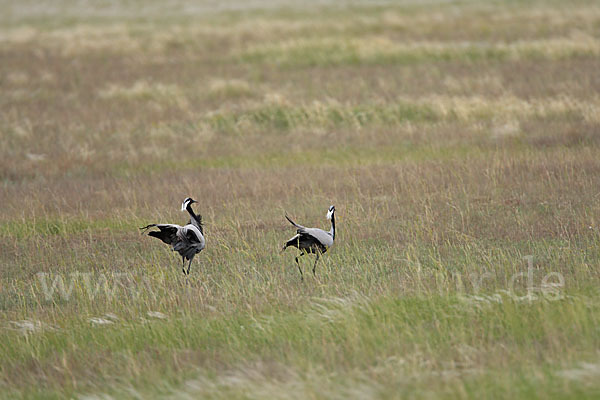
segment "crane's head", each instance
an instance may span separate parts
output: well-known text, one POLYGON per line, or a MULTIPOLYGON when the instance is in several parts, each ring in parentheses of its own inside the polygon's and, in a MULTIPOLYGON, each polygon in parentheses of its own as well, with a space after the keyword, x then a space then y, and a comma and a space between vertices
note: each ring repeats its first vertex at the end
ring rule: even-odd
POLYGON ((189 197, 188 197, 183 201, 181 211, 185 211, 189 205, 193 204, 198 202, 189 197))
POLYGON ((327 219, 331 220, 335 211, 335 206, 333 205, 332 204, 329 208, 329 209, 326 216, 327 218, 327 219))

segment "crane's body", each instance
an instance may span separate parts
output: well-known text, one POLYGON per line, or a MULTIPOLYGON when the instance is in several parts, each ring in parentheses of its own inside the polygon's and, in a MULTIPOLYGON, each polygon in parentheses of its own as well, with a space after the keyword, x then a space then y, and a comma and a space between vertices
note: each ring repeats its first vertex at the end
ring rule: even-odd
POLYGON ((182 204, 182 212, 187 210, 190 215, 190 222, 183 226, 172 224, 151 224, 145 227, 141 228, 144 232, 149 229, 155 227, 159 229, 158 231, 149 231, 148 235, 159 239, 165 243, 171 246, 173 251, 177 251, 182 256, 182 269, 184 274, 189 275, 190 271, 191 263, 195 255, 201 252, 205 247, 205 241, 202 223, 202 217, 195 214, 190 205, 197 201, 187 197, 182 204), (185 265, 186 260, 190 261, 186 272, 185 265))
POLYGON ((335 234, 335 206, 330 206, 326 217, 331 220, 331 228, 328 232, 318 228, 308 228, 298 224, 293 221, 286 215, 286 219, 297 228, 297 234, 284 243, 283 251, 288 247, 297 247, 300 251, 300 255, 294 257, 301 275, 303 281, 303 275, 302 270, 299 264, 298 258, 308 253, 316 254, 316 259, 313 268, 313 275, 315 275, 316 266, 319 259, 320 255, 325 253, 334 244, 335 234))

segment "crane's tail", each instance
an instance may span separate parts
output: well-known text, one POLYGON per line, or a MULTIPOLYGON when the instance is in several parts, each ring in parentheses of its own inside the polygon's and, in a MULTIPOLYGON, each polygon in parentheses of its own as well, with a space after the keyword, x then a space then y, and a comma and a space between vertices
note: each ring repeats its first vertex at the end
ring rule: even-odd
POLYGON ((297 228, 302 228, 301 226, 296 223, 292 220, 290 218, 287 214, 286 212, 285 217, 291 224, 297 228))

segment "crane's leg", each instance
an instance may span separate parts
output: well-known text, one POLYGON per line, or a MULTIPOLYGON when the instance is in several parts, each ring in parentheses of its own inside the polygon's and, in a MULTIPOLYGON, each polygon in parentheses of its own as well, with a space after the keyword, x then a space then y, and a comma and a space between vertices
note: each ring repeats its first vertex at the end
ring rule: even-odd
POLYGON ((190 273, 190 270, 192 259, 190 259, 187 270, 187 275, 191 274, 190 273))
POLYGON ((301 267, 300 267, 298 258, 304 255, 306 253, 301 253, 300 255, 295 257, 295 260, 297 264, 299 272, 300 272, 301 277, 301 281, 303 281, 303 273, 301 267))
POLYGON ((313 276, 317 277, 316 276, 316 271, 315 273, 317 263, 319 259, 320 255, 320 253, 318 250, 316 253, 316 259, 312 270, 313 274, 313 276))
POLYGON ((182 270, 185 276, 186 273, 185 268, 185 258, 186 257, 182 256, 182 270))

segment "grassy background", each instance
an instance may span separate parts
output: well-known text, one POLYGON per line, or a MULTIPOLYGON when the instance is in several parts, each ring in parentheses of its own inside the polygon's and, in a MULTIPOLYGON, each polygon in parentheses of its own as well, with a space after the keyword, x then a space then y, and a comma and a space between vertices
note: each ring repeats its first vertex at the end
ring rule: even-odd
POLYGON ((600 7, 593 1, 350 2, 343 8, 324 1, 303 8, 291 1, 241 2, 107 2, 96 7, 68 0, 23 2, 1 0, 0 33, 0 314, 0 397, 11 398, 372 398, 590 398, 600 396, 599 188, 600 160, 600 7), (139 235, 137 228, 152 222, 185 222, 178 205, 188 195, 199 200, 198 210, 206 220, 207 249, 195 259, 189 280, 181 274, 177 257, 159 242, 139 235), (294 233, 283 217, 286 210, 302 225, 328 227, 324 217, 329 205, 336 204, 338 229, 335 246, 318 267, 317 277, 300 282, 291 251, 280 253, 281 244, 294 233))

